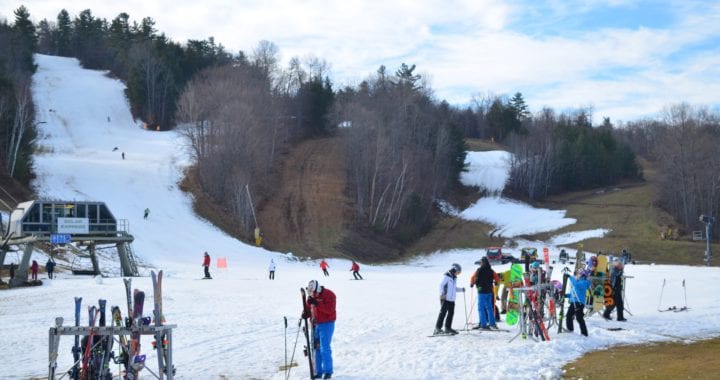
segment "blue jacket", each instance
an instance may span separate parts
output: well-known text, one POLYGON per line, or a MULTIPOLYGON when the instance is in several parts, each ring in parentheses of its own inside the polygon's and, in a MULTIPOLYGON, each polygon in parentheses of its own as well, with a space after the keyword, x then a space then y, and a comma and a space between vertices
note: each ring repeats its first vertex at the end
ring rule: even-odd
POLYGON ((584 306, 586 299, 586 294, 591 285, 589 280, 581 278, 577 279, 573 276, 568 276, 573 288, 569 294, 570 301, 576 303, 582 303, 584 306))

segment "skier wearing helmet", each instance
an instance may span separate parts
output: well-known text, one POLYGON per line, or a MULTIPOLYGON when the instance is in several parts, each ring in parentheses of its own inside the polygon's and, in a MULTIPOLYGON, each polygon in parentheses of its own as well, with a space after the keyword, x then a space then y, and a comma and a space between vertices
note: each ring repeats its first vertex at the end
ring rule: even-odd
MULTIPOLYGON (((333 371, 333 365, 331 343, 336 317, 336 296, 332 291, 322 286, 315 280, 310 280, 307 289, 308 294, 306 310, 310 310, 310 313, 314 319, 314 331, 320 346, 316 349, 315 365, 315 378, 331 379, 333 371)), ((304 312, 302 316, 304 318, 311 317, 304 312)))
POLYGON ((530 279, 531 285, 535 285, 539 283, 539 281, 541 281, 544 276, 544 272, 541 267, 539 262, 535 261, 531 263, 529 267, 530 271, 530 279))
POLYGON ((586 325, 584 319, 584 309, 586 294, 591 285, 587 278, 591 272, 590 270, 583 270, 578 274, 577 278, 572 276, 568 277, 571 283, 571 292, 567 296, 570 300, 570 306, 569 306, 566 318, 566 329, 571 332, 573 331, 573 315, 580 326, 581 334, 585 336, 588 336, 586 325))
POLYGON ((433 335, 449 334, 454 335, 459 333, 456 330, 452 329, 452 322, 454 314, 456 292, 464 292, 465 288, 461 287, 457 287, 456 283, 457 277, 462 271, 461 267, 458 263, 453 263, 449 271, 444 275, 439 288, 440 292, 440 296, 441 308, 438 317, 433 335), (444 321, 445 330, 441 330, 444 321))

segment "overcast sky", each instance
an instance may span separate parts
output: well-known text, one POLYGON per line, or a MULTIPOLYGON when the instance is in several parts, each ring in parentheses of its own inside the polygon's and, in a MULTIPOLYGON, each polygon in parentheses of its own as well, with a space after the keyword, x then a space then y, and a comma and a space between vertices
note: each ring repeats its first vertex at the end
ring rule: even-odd
POLYGON ((684 0, 652 1, 615 0, 475 0, 367 1, 213 0, 195 1, 175 0, 74 1, 40 0, 12 1, 0 0, 0 17, 14 22, 13 9, 26 5, 35 23, 45 18, 53 22, 64 7, 73 18, 86 8, 96 16, 110 20, 123 11, 138 23, 143 17, 153 17, 158 30, 176 42, 213 37, 233 54, 240 50, 250 53, 260 40, 269 40, 279 47, 283 63, 293 56, 304 57, 311 55, 324 59, 331 65, 331 76, 337 86, 357 83, 384 65, 392 72, 404 63, 417 65, 417 70, 428 78, 437 97, 458 105, 468 104, 473 96, 488 94, 511 95, 521 91, 533 113, 546 106, 560 110, 593 106, 594 122, 599 124, 604 116, 610 116, 613 122, 634 120, 641 117, 657 117, 664 106, 681 102, 708 106, 720 112, 720 2, 684 0))

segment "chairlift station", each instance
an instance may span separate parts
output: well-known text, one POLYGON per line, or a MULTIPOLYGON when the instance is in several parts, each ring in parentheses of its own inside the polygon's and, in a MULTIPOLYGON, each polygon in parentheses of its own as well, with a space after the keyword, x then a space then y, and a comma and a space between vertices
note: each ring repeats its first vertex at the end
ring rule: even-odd
POLYGON ((36 243, 44 243, 65 246, 75 255, 89 257, 93 267, 91 271, 82 274, 101 274, 96 254, 96 248, 100 245, 115 245, 120 259, 121 276, 139 276, 131 244, 134 239, 130 233, 127 220, 116 218, 104 202, 77 201, 33 200, 20 203, 11 212, 7 226, 3 226, 3 235, 0 253, 0 265, 4 264, 6 254, 10 245, 22 247, 23 254, 14 276, 10 281, 10 286, 19 286, 25 284, 31 256, 36 243), (86 252, 75 247, 88 247, 86 252))

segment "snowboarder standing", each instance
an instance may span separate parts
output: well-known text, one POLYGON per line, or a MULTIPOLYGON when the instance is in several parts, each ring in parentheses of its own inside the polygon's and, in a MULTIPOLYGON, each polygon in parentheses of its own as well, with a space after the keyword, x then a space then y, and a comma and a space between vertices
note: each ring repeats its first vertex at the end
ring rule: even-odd
POLYGON ((584 319, 584 307, 586 294, 591 285, 587 278, 590 273, 590 270, 583 270, 577 277, 569 276, 568 278, 571 283, 571 292, 569 295, 570 303, 566 317, 566 329, 571 332, 573 331, 573 317, 575 317, 580 327, 582 336, 588 336, 586 325, 584 319))
POLYGON ((330 379, 333 373, 333 364, 331 344, 332 338, 334 331, 336 316, 336 296, 332 291, 322 286, 315 280, 310 280, 307 289, 308 294, 306 311, 303 312, 303 318, 313 317, 315 333, 319 342, 319 346, 316 351, 315 364, 315 378, 330 379))
POLYGON ((464 292, 465 288, 458 288, 456 285, 457 276, 461 273, 461 267, 458 263, 453 263, 450 270, 444 275, 439 287, 441 308, 439 313, 434 332, 433 335, 444 334, 459 334, 456 330, 452 329, 452 322, 454 314, 456 292, 464 292), (445 331, 441 330, 444 321, 445 331))
POLYGON ((351 269, 350 269, 352 272, 355 280, 362 280, 363 278, 359 273, 359 269, 360 269, 359 265, 353 260, 352 262, 351 269))
POLYGON ((269 270, 269 279, 274 281, 275 275, 276 264, 275 264, 273 259, 271 259, 268 270, 269 270))
POLYGON ((34 260, 32 261, 31 270, 31 279, 33 280, 37 280, 37 276, 39 268, 39 265, 36 260, 34 260))
POLYGON ((149 215, 150 211, 149 208, 146 208, 144 211, 144 219, 147 219, 149 215))
POLYGON ((212 277, 210 276, 209 269, 211 263, 211 259, 209 253, 205 252, 202 266, 204 267, 204 273, 205 279, 211 279, 212 277))
POLYGON ((49 279, 53 279, 53 276, 54 268, 56 264, 52 259, 50 257, 45 265, 46 270, 49 279))
POLYGON ((322 259, 320 263, 320 267, 322 270, 325 276, 329 276, 329 271, 328 273, 329 264, 324 260, 326 259, 322 259))
POLYGON ((603 314, 604 319, 610 320, 610 314, 616 307, 617 311, 617 321, 627 321, 624 317, 624 302, 622 296, 622 287, 623 265, 619 258, 615 258, 610 273, 610 282, 613 293, 613 299, 614 303, 606 308, 603 314))
POLYGON ((492 268, 487 257, 481 257, 480 266, 476 271, 474 275, 474 282, 471 283, 471 287, 477 286, 478 296, 478 312, 480 320, 478 328, 487 330, 491 328, 498 329, 496 324, 494 302, 493 282, 499 280, 497 275, 492 268))

